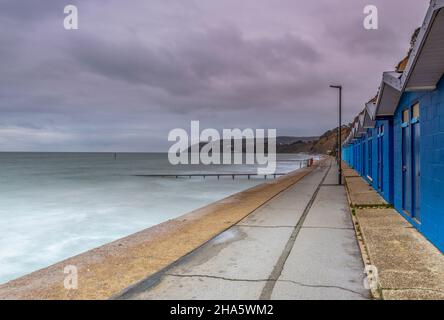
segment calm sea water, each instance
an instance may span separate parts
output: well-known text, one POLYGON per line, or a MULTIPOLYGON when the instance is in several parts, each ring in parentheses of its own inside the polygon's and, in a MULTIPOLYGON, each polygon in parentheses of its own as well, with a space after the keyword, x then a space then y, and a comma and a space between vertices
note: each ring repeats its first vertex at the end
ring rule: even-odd
MULTIPOLYGON (((95 153, 0 153, 0 284, 10 280, 98 246, 176 217, 220 199, 263 182, 263 178, 256 178, 249 180, 245 178, 209 178, 205 179, 199 178, 152 178, 136 176, 146 174, 175 173, 181 174, 196 173, 207 173, 256 172, 256 167, 244 165, 216 166, 172 166, 168 163, 167 154, 154 153, 136 154, 118 154, 116 161, 113 154, 95 153)), ((277 172, 288 172, 299 168, 300 163, 292 160, 307 158, 303 155, 279 155, 277 172)))

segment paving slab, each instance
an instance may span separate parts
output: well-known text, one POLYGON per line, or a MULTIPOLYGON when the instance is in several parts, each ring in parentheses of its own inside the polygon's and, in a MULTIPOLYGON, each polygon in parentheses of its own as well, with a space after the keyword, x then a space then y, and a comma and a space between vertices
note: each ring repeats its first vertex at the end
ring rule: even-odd
POLYGON ((359 177, 359 173, 358 173, 353 169, 347 168, 349 169, 343 169, 343 176, 346 177, 359 177))
POLYGON ((300 283, 282 281, 278 281, 275 287, 273 294, 272 299, 277 300, 365 300, 369 299, 368 294, 362 295, 362 293, 352 291, 346 288, 320 285, 311 285, 300 283))
POLYGON ((342 161, 342 168, 343 176, 346 177, 358 177, 360 176, 358 172, 349 166, 348 165, 345 161, 342 161))
POLYGON ((371 293, 363 286, 364 273, 364 266, 356 239, 348 206, 344 187, 322 186, 310 210, 283 269, 272 295, 272 299, 368 299, 371 293))
POLYGON ((330 171, 329 172, 324 182, 324 184, 329 185, 338 185, 339 181, 339 172, 338 167, 335 163, 334 165, 330 171))
POLYGON ((415 289, 403 289, 401 290, 382 290, 382 298, 386 300, 444 300, 444 292, 438 292, 433 290, 415 289))
POLYGON ((293 299, 297 296, 306 299, 316 299, 321 297, 319 295, 313 296, 313 290, 309 287, 330 288, 338 289, 333 291, 327 290, 324 293, 323 299, 338 299, 345 296, 342 295, 336 296, 337 290, 347 292, 346 298, 353 292, 354 299, 360 299, 369 298, 369 292, 365 289, 363 284, 364 274, 364 267, 353 230, 304 228, 301 231, 273 292, 272 299, 293 299), (290 281, 295 282, 301 285, 298 293, 292 293, 285 290, 286 286, 281 283, 281 281, 290 281))
POLYGON ((317 198, 312 207, 309 214, 306 219, 303 227, 332 228, 347 228, 353 231, 353 225, 350 216, 346 193, 343 186, 324 186, 320 188, 317 198))
POLYGON ((322 179, 325 173, 325 169, 321 168, 317 168, 309 175, 305 177, 296 184, 277 196, 275 198, 256 210, 240 222, 239 225, 262 226, 295 226, 299 220, 306 206, 322 179))
POLYGON ((365 209, 356 209, 357 215, 358 213, 359 222, 361 222, 362 228, 373 228, 382 229, 386 228, 390 229, 397 228, 412 228, 412 225, 406 220, 401 217, 394 209, 386 208, 369 208, 365 209))
POLYGON ((360 177, 346 177, 345 180, 350 189, 356 189, 352 191, 355 193, 360 193, 373 192, 374 190, 367 181, 360 177))
POLYGON ((263 286, 263 282, 229 281, 223 279, 203 277, 188 277, 166 276, 155 290, 150 290, 142 291, 136 295, 132 295, 131 299, 136 300, 258 300, 260 296, 263 286))
POLYGON ((220 277, 228 279, 243 280, 250 280, 267 279, 286 244, 293 228, 287 227, 268 228, 264 231, 263 228, 251 227, 244 227, 234 226, 211 241, 182 263, 167 272, 167 274, 196 275, 220 277))
POLYGON ((357 193, 353 194, 353 193, 350 194, 350 198, 352 205, 357 207, 362 206, 383 206, 387 205, 387 203, 380 195, 375 192, 372 192, 368 193, 357 193))
POLYGON ((387 205, 387 203, 371 186, 367 181, 360 177, 346 177, 345 179, 348 192, 349 196, 352 206, 368 206, 387 205))

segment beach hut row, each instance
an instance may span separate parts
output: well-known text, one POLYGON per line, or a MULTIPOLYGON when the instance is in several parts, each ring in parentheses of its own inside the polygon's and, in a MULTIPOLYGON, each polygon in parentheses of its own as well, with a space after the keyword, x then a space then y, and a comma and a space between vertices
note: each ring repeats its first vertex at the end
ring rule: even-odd
POLYGON ((351 132, 344 142, 342 154, 343 160, 360 174, 389 203, 440 250, 444 253, 444 76, 444 0, 432 0, 422 26, 414 33, 408 56, 392 71, 383 73, 378 95, 367 103, 351 124, 351 132))

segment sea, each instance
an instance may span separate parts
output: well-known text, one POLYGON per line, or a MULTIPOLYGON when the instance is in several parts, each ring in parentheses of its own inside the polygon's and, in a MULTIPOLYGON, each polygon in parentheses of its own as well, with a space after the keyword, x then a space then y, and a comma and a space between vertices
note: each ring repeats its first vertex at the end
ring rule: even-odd
MULTIPOLYGON (((176 174, 180 175, 208 173, 256 173, 257 165, 184 165, 174 166, 169 163, 167 153, 0 153, 0 284, 99 246, 174 218, 221 199, 264 182, 264 177, 236 177, 233 181, 232 177, 208 177, 204 179, 200 177, 148 177, 144 175, 152 174, 176 174)), ((304 161, 299 161, 310 157, 303 154, 278 155, 277 172, 286 173, 304 167, 304 161)))

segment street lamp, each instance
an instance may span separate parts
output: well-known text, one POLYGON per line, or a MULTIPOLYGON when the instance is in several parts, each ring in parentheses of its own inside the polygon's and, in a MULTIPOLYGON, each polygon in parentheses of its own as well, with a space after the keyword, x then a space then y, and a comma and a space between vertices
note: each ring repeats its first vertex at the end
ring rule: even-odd
POLYGON ((330 85, 331 88, 339 89, 339 118, 338 137, 337 141, 338 147, 337 146, 338 154, 338 158, 337 156, 338 162, 339 171, 338 174, 338 184, 342 186, 342 147, 341 143, 342 141, 341 137, 342 121, 342 86, 340 85, 330 85))

